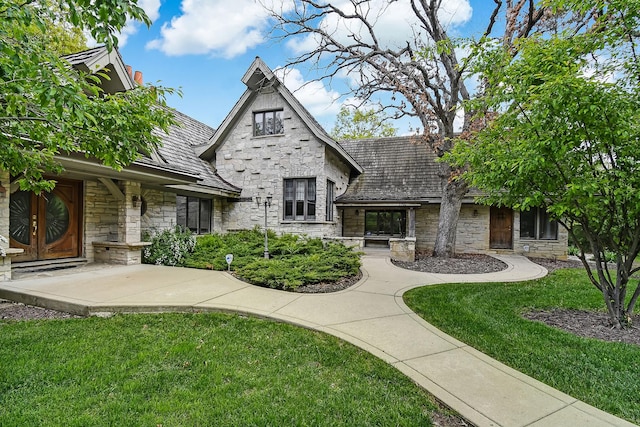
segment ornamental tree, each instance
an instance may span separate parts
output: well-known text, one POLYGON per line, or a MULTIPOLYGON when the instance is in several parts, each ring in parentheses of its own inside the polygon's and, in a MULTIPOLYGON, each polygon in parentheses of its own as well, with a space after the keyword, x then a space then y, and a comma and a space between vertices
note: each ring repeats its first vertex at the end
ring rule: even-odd
POLYGON ((486 112, 481 118, 486 127, 471 138, 457 144, 448 160, 457 165, 470 167, 461 178, 486 193, 482 201, 524 211, 537 207, 543 208, 564 227, 579 245, 581 259, 591 283, 602 295, 613 325, 619 328, 629 323, 640 293, 638 283, 632 283, 632 275, 640 269, 633 264, 640 251, 640 63, 636 54, 640 12, 637 2, 589 1, 554 1, 556 7, 564 7, 581 14, 586 10, 595 11, 589 31, 565 33, 545 38, 532 38, 520 41, 520 53, 514 60, 495 43, 486 43, 477 66, 487 83, 485 96, 474 103, 472 108, 486 112), (614 263, 607 263, 606 252, 614 253, 614 263), (593 254, 594 264, 589 262, 586 253, 593 254))
POLYGON ((55 183, 44 175, 59 173, 62 169, 55 156, 78 152, 97 159, 106 165, 119 169, 137 159, 141 153, 152 151, 159 143, 159 138, 154 129, 166 130, 172 122, 170 111, 155 107, 165 105, 165 95, 172 91, 161 87, 141 86, 125 93, 107 94, 100 89, 100 78, 110 79, 108 74, 86 75, 73 69, 59 55, 60 47, 51 42, 51 23, 57 23, 57 31, 67 27, 71 33, 78 30, 88 31, 94 39, 111 49, 117 46, 117 32, 123 28, 128 18, 136 19, 150 25, 150 20, 134 0, 30 0, 19 2, 11 0, 0 0, 0 170, 8 171, 19 180, 21 188, 38 192, 51 189, 55 183))
POLYGON ((388 117, 372 109, 365 109, 351 108, 343 106, 338 114, 335 125, 331 132, 331 136, 335 139, 339 140, 352 139, 362 139, 380 137, 389 137, 396 136, 397 130, 387 121, 388 117))

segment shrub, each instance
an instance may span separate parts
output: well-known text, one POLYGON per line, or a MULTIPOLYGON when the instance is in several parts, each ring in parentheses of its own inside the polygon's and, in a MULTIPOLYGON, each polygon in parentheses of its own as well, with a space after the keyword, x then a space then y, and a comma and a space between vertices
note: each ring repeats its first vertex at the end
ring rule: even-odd
POLYGON ((263 259, 264 243, 264 233, 258 228, 220 235, 210 235, 199 238, 193 252, 186 257, 184 265, 189 267, 219 270, 227 270, 225 255, 231 253, 235 256, 231 267, 241 279, 256 285, 280 289, 292 290, 300 286, 322 282, 330 282, 359 274, 360 254, 353 251, 342 244, 330 242, 325 245, 321 239, 289 234, 277 236, 272 231, 268 232, 271 259, 263 259))
POLYGON ((175 266, 182 266, 185 258, 193 250, 196 245, 196 239, 190 230, 177 225, 174 229, 166 229, 159 232, 155 231, 147 233, 143 236, 143 240, 147 241, 151 241, 152 244, 143 249, 143 263, 149 264, 175 266))

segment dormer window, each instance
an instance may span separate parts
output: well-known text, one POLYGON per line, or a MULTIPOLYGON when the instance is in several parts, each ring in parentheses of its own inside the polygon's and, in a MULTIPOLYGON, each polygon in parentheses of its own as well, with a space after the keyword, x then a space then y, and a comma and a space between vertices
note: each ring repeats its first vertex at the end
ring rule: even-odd
POLYGON ((283 118, 283 110, 275 110, 271 111, 257 112, 253 114, 254 136, 279 135, 284 133, 283 118))

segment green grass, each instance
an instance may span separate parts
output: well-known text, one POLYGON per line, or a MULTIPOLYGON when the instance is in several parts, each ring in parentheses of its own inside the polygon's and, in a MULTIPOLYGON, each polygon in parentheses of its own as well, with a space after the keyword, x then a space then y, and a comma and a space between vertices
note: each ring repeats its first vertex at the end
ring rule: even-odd
POLYGON ((334 426, 377 425, 431 426, 430 415, 435 408, 432 398, 391 366, 363 351, 334 337, 283 324, 241 316, 209 313, 203 314, 121 315, 108 319, 97 318, 19 322, 0 321, 0 426, 239 426, 329 425, 334 426))
POLYGON ((640 425, 640 347, 630 344, 602 342, 598 340, 582 338, 521 317, 521 313, 534 309, 569 308, 588 310, 603 310, 604 306, 601 295, 587 281, 585 271, 574 269, 557 271, 542 279, 523 283, 449 284, 417 288, 405 294, 405 302, 423 318, 445 332, 500 361, 549 385, 601 409, 640 425))

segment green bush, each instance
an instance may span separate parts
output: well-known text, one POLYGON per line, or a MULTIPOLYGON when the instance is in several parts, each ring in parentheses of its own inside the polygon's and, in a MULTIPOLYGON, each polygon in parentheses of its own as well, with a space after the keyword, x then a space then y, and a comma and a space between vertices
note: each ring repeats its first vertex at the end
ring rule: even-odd
POLYGON ((200 237, 193 252, 188 255, 183 264, 188 267, 219 270, 227 270, 225 254, 233 254, 234 258, 231 268, 239 278, 256 285, 280 289, 293 290, 300 286, 324 282, 331 282, 358 274, 360 265, 360 255, 342 244, 330 243, 324 244, 321 239, 289 234, 279 236, 268 230, 270 259, 264 259, 264 233, 258 228, 221 235, 217 234, 200 237))
POLYGON ((184 260, 187 255, 192 252, 196 244, 196 239, 190 230, 177 225, 174 229, 166 229, 159 232, 155 231, 147 233, 143 236, 143 241, 150 241, 152 244, 143 249, 143 263, 149 264, 175 266, 179 266, 183 265, 184 260))

